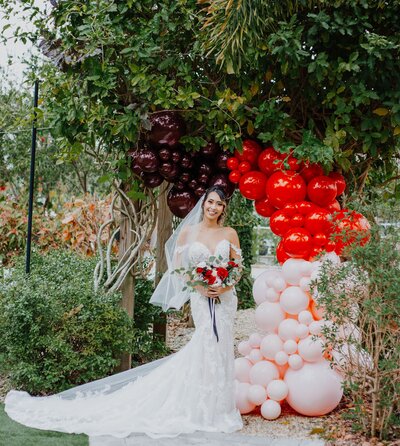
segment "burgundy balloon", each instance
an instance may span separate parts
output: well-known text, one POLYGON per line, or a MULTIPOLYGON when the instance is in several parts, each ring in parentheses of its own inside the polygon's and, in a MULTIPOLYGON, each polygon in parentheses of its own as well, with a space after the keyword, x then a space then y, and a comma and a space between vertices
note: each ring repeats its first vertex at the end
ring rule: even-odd
POLYGON ((142 176, 143 181, 145 186, 149 188, 154 188, 160 186, 164 180, 164 179, 160 174, 156 173, 146 173, 144 172, 142 176))
POLYGON ((144 172, 150 173, 155 172, 158 170, 159 164, 159 160, 156 153, 151 150, 147 149, 140 152, 137 158, 137 163, 141 168, 144 172))
POLYGON ((217 157, 216 161, 216 165, 219 170, 225 170, 225 171, 229 170, 227 166, 227 161, 230 157, 230 155, 226 153, 222 152, 217 157))
POLYGON ((204 195, 206 191, 207 190, 205 186, 204 186, 201 185, 197 187, 194 191, 195 195, 198 197, 200 197, 204 195))
POLYGON ((167 148, 164 147, 158 151, 158 154, 161 160, 166 161, 168 161, 171 157, 171 151, 167 148))
POLYGON ((195 190, 199 185, 198 181, 196 179, 192 179, 188 184, 189 188, 195 190))
POLYGON ((142 168, 138 165, 140 164, 134 163, 131 166, 131 170, 135 175, 139 176, 143 173, 142 168))
POLYGON ((157 146, 166 145, 171 148, 175 148, 179 143, 180 138, 186 134, 186 125, 184 120, 177 112, 169 111, 154 112, 150 117, 151 129, 148 136, 151 143, 157 146))
POLYGON ((233 193, 235 189, 235 185, 229 181, 228 174, 224 173, 218 173, 211 178, 209 185, 209 187, 214 186, 219 186, 225 193, 228 198, 230 198, 233 193))
POLYGON ((181 159, 181 166, 186 169, 186 168, 190 168, 193 166, 193 162, 191 156, 188 154, 183 154, 182 158, 181 159))
POLYGON ((176 216, 180 218, 184 218, 193 208, 198 200, 192 191, 186 190, 177 190, 174 185, 169 192, 167 198, 167 203, 172 213, 176 216))
POLYGON ((213 170, 210 164, 203 162, 199 164, 198 168, 198 172, 199 176, 204 175, 210 176, 213 170))
POLYGON ((162 176, 168 181, 172 181, 178 177, 179 173, 179 166, 170 161, 167 162, 164 162, 160 167, 159 171, 162 176))
POLYGON ((197 179, 199 183, 204 184, 202 185, 206 185, 209 182, 210 176, 206 174, 201 174, 203 175, 199 175, 197 179))
POLYGON ((182 174, 180 176, 180 180, 185 183, 189 181, 191 178, 191 173, 186 171, 187 172, 182 172, 182 174))
POLYGON ((184 190, 186 187, 185 183, 184 183, 181 181, 177 181, 174 183, 174 187, 178 190, 184 190))
POLYGON ((173 151, 171 157, 173 162, 177 163, 181 160, 181 156, 182 156, 180 152, 178 151, 173 151))
POLYGON ((200 154, 205 157, 210 158, 214 157, 219 152, 219 148, 217 144, 213 142, 208 142, 206 146, 202 147, 200 150, 200 154))

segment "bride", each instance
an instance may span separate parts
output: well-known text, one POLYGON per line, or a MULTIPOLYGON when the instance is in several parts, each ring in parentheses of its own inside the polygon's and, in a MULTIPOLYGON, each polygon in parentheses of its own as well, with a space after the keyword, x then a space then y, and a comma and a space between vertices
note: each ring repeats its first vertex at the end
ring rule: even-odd
POLYGON ((197 431, 218 432, 233 432, 242 428, 241 416, 235 406, 234 389, 234 368, 233 327, 237 304, 237 297, 234 287, 207 287, 197 286, 195 290, 185 288, 185 276, 176 273, 177 268, 192 268, 214 256, 226 261, 233 259, 240 264, 241 256, 237 231, 222 225, 227 203, 223 190, 217 187, 211 187, 179 226, 166 244, 168 268, 150 300, 153 304, 162 306, 164 310, 171 308, 179 308, 190 299, 191 310, 196 329, 190 341, 177 353, 142 366, 47 397, 32 397, 27 392, 9 391, 5 401, 5 411, 15 421, 34 428, 72 433, 84 433, 90 436, 110 435, 118 438, 146 434, 151 438, 172 437, 197 431), (218 296, 220 303, 215 304, 218 296))

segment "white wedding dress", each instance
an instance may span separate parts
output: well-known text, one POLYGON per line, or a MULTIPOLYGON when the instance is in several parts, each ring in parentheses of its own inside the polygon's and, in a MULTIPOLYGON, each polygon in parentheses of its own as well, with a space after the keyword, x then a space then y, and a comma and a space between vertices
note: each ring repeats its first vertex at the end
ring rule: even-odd
MULTIPOLYGON (((122 438, 137 433, 144 433, 153 438, 165 437, 198 431, 215 432, 232 432, 242 429, 241 415, 235 406, 234 391, 234 365, 233 332, 234 319, 237 307, 236 292, 232 290, 220 295, 221 303, 216 305, 216 322, 219 338, 218 343, 212 328, 208 302, 206 298, 194 291, 190 297, 191 309, 196 329, 190 342, 178 352, 160 361, 152 371, 131 381, 110 393, 106 388, 102 391, 88 392, 83 390, 71 400, 62 396, 70 391, 47 397, 32 397, 27 392, 12 391, 7 395, 5 408, 8 415, 16 421, 34 428, 72 433, 84 433, 90 436, 109 435, 122 438)), ((191 243, 188 253, 191 265, 196 265, 213 254, 229 260, 231 245, 228 240, 221 240, 216 247, 215 253, 211 253, 205 245, 199 242, 191 243)))

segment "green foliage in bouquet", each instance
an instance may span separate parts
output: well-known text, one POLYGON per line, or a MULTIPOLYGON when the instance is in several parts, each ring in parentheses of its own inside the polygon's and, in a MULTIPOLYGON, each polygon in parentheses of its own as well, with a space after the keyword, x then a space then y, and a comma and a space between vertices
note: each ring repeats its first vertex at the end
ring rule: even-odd
POLYGON ((95 259, 82 259, 71 253, 60 251, 52 251, 45 255, 34 254, 32 260, 32 271, 29 276, 25 276, 23 258, 18 259, 10 277, 4 279, 0 286, 0 348, 13 385, 35 394, 42 394, 60 391, 72 386, 100 378, 112 372, 118 364, 118 356, 132 347, 134 332, 131 320, 128 315, 119 305, 120 294, 105 295, 102 291, 95 293, 92 288, 92 275, 95 259))
POLYGON ((400 346, 400 301, 399 297, 400 283, 400 235, 398 229, 399 223, 395 221, 373 226, 370 242, 364 246, 356 243, 351 250, 349 260, 336 266, 328 262, 324 262, 321 276, 316 284, 319 295, 319 302, 325 312, 325 319, 336 321, 332 327, 324 329, 326 343, 333 355, 333 360, 343 371, 345 388, 353 405, 344 415, 351 418, 355 429, 361 430, 372 437, 378 436, 383 439, 398 438, 400 431, 399 412, 400 391, 399 382, 400 346))

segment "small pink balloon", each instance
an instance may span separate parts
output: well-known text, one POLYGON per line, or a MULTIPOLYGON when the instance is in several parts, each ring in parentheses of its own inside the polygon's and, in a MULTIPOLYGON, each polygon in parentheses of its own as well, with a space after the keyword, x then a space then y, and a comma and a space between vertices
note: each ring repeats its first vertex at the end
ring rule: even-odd
POLYGON ((248 359, 244 358, 236 358, 235 361, 235 378, 239 381, 243 383, 248 383, 249 381, 249 374, 252 367, 252 364, 248 359))
POLYGON ((275 362, 280 366, 282 366, 288 363, 288 359, 289 357, 287 353, 283 351, 280 351, 276 353, 275 358, 275 362))
POLYGON ((307 325, 303 324, 299 324, 297 328, 297 335, 299 339, 303 339, 307 337, 309 334, 309 329, 307 325))
POLYGON ((289 358, 288 363, 290 368, 294 370, 298 370, 302 368, 304 364, 304 362, 302 358, 297 354, 292 354, 294 355, 290 355, 289 358))
POLYGON ((283 400, 287 397, 288 393, 288 387, 286 383, 282 380, 273 380, 268 384, 267 389, 267 394, 270 399, 279 402, 283 400))
POLYGON ((313 321, 309 326, 309 330, 312 335, 320 335, 322 331, 322 326, 321 321, 313 321))
POLYGON ((270 334, 265 336, 261 342, 260 346, 260 350, 263 356, 268 359, 270 360, 274 360, 276 353, 282 350, 283 346, 283 342, 279 336, 275 334, 270 334))
POLYGON ((280 304, 284 311, 290 314, 295 315, 299 314, 302 311, 306 310, 309 304, 309 297, 300 287, 296 286, 290 286, 281 293, 280 299, 280 304))
POLYGON ((311 362, 315 362, 320 360, 323 358, 324 348, 324 344, 321 338, 313 339, 313 336, 309 336, 306 338, 301 340, 298 344, 298 351, 300 356, 306 361, 311 362))
POLYGON ((262 353, 261 355, 260 349, 256 348, 254 349, 252 349, 248 356, 248 359, 254 364, 262 360, 263 358, 262 353))
POLYGON ((302 277, 305 276, 304 271, 309 271, 311 268, 308 261, 302 259, 298 259, 290 258, 283 263, 282 268, 282 274, 284 279, 289 285, 293 285, 298 286, 302 277))
POLYGON ((252 348, 259 348, 263 337, 260 334, 256 333, 252 333, 249 337, 248 341, 252 348))
POLYGON ((266 388, 260 385, 256 384, 255 385, 251 385, 248 389, 248 393, 247 397, 250 402, 256 405, 261 405, 266 400, 267 396, 267 393, 266 388))
POLYGON ((250 383, 239 383, 236 388, 235 393, 235 401, 237 409, 239 410, 241 414, 246 414, 250 412, 255 409, 255 404, 250 402, 248 399, 248 392, 250 387, 250 383))
POLYGON ((288 354, 294 354, 297 350, 298 346, 296 341, 290 339, 284 342, 283 347, 284 352, 288 354))
POLYGON ((281 307, 279 303, 264 302, 258 306, 255 312, 255 320, 258 327, 262 330, 269 332, 276 332, 280 323, 284 320, 285 314, 281 307))
POLYGON ((269 301, 270 302, 277 302, 279 299, 280 294, 273 288, 267 288, 267 289, 265 293, 265 300, 269 301))
POLYGON ((315 363, 305 363, 303 367, 299 370, 294 370, 290 369, 286 372, 284 380, 288 386, 289 390, 287 401, 291 407, 302 415, 311 416, 321 416, 326 414, 333 410, 339 403, 343 395, 342 382, 340 374, 331 368, 328 361, 323 360, 315 363))
POLYGON ((275 279, 273 283, 273 287, 275 290, 279 292, 283 291, 286 287, 286 283, 284 279, 280 277, 279 277, 275 279))
POLYGON ((306 310, 302 311, 298 314, 298 319, 301 324, 309 325, 310 323, 314 321, 313 317, 310 311, 306 310))
POLYGON ((281 339, 286 341, 287 340, 292 339, 297 341, 298 339, 297 333, 298 321, 294 319, 286 319, 281 322, 280 323, 278 327, 278 334, 281 338, 281 339))
POLYGON ((250 371, 249 376, 251 384, 258 384, 267 387, 270 381, 274 379, 279 379, 279 372, 275 364, 269 361, 264 360, 254 364, 250 371))
POLYGON ((299 286, 303 291, 305 291, 309 292, 310 290, 310 288, 311 278, 307 277, 303 277, 300 279, 299 286))
POLYGON ((248 341, 241 341, 238 345, 238 350, 241 355, 245 356, 249 354, 252 349, 252 348, 248 341))
POLYGON ((280 416, 281 412, 281 407, 279 403, 273 400, 267 400, 262 404, 261 409, 261 414, 265 419, 270 420, 274 420, 278 418, 280 416))

